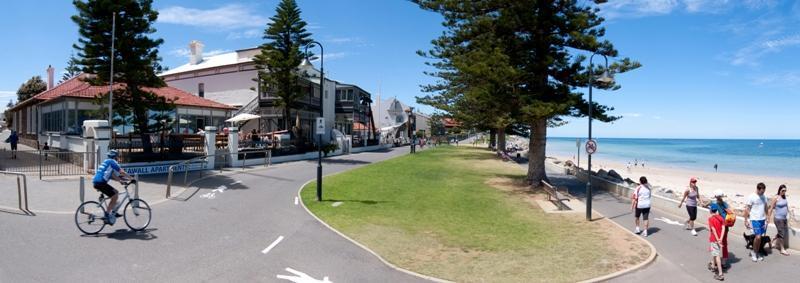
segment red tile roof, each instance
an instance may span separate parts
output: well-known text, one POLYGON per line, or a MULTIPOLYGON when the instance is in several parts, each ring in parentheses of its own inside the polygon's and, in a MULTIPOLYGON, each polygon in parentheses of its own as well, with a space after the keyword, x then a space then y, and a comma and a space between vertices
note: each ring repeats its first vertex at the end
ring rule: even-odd
MULTIPOLYGON (((34 101, 38 100, 45 101, 61 97, 94 98, 108 92, 108 86, 93 86, 83 80, 87 75, 83 74, 66 81, 51 89, 43 92, 35 96, 30 99, 18 104, 18 107, 28 103, 28 101, 34 101)), ((186 92, 179 89, 167 86, 160 88, 142 88, 143 90, 151 92, 168 100, 174 100, 175 105, 232 110, 236 108, 197 96, 186 92)), ((114 88, 117 89, 124 87, 122 84, 115 84, 114 88)))
POLYGON ((443 122, 445 127, 447 128, 458 127, 462 124, 456 120, 452 118, 443 118, 443 122))

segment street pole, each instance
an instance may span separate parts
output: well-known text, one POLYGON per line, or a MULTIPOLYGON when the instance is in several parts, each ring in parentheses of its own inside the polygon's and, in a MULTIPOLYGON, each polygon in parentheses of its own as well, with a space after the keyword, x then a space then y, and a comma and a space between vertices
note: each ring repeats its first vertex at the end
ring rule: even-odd
POLYGON ((580 168, 580 138, 578 138, 576 142, 577 150, 577 167, 580 168))
POLYGON ((111 44, 110 69, 109 97, 109 105, 108 103, 109 114, 108 118, 109 126, 112 127, 112 134, 113 132, 113 90, 114 69, 115 35, 115 25, 116 11, 112 15, 112 40, 111 44))
MULTIPOLYGON (((587 174, 586 201, 586 218, 588 222, 592 220, 591 214, 592 204, 592 172, 591 170, 592 154, 587 152, 588 157, 587 174)), ((588 125, 588 141, 592 141, 592 118, 593 120, 592 111, 593 107, 592 96, 592 90, 594 78, 593 73, 593 57, 599 53, 594 53, 590 56, 589 77, 589 94, 588 125)), ((605 58, 605 73, 608 69, 608 60, 605 54, 599 54, 605 58)))
MULTIPOLYGON (((319 46, 321 51, 320 56, 321 65, 320 72, 320 114, 324 122, 324 102, 323 98, 324 94, 324 48, 320 43, 316 41, 311 41, 305 48, 305 53, 308 60, 308 47, 315 44, 319 46)), ((322 162, 321 164, 322 156, 322 134, 318 134, 318 155, 317 178, 317 200, 322 202, 322 162)))

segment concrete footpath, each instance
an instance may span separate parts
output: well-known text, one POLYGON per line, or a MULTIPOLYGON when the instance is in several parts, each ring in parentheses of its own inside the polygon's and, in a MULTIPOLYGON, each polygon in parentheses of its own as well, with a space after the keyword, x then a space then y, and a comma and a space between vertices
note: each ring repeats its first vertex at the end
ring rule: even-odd
MULTIPOLYGON (((702 225, 698 225, 698 236, 693 236, 682 226, 688 215, 673 215, 654 208, 650 214, 650 235, 645 238, 657 248, 658 256, 655 262, 643 269, 611 280, 613 282, 717 282, 705 266, 710 259, 708 248, 709 231, 702 225)), ((763 262, 752 262, 749 256, 749 250, 745 250, 745 242, 742 236, 731 232, 729 239, 730 269, 725 275, 725 282, 791 282, 800 278, 800 255, 795 250, 791 256, 782 256, 776 250, 767 256, 763 262)), ((593 199, 593 210, 629 229, 633 229, 635 225, 629 199, 616 197, 603 191, 595 191, 593 199)), ((574 176, 548 170, 548 176, 553 184, 559 187, 567 187, 570 194, 585 201, 586 184, 580 181, 574 176)), ((767 234, 774 236, 775 232, 772 228, 767 234)), ((698 223, 706 223, 706 219, 698 219, 698 223)))

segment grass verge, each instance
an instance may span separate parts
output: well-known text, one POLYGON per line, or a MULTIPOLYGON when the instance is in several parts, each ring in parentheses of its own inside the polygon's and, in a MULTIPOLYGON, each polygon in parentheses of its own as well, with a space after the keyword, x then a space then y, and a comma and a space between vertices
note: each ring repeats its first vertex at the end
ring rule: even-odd
POLYGON ((393 159, 325 178, 325 201, 315 201, 315 182, 309 183, 301 193, 303 201, 312 212, 335 228, 374 250, 387 260, 399 266, 416 272, 459 282, 572 282, 604 275, 641 262, 650 254, 644 243, 604 221, 585 222, 580 214, 546 214, 533 203, 544 196, 526 188, 523 183, 525 172, 516 165, 497 161, 489 151, 471 148, 441 147, 393 159))

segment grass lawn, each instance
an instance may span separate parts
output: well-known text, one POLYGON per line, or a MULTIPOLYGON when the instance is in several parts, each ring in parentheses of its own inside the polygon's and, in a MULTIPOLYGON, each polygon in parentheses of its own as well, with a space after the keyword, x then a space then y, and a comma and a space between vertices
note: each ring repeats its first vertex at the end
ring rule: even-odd
POLYGON ((532 201, 544 196, 531 192, 523 186, 525 171, 517 165, 496 160, 491 152, 481 149, 445 146, 389 160, 325 178, 324 202, 315 201, 315 182, 308 184, 301 193, 303 201, 312 212, 337 229, 369 247, 394 264, 416 272, 459 282, 572 282, 604 275, 643 261, 650 253, 641 242, 605 220, 588 223, 583 220, 583 214, 546 214, 532 201), (334 202, 342 202, 340 206, 333 207, 334 202))

